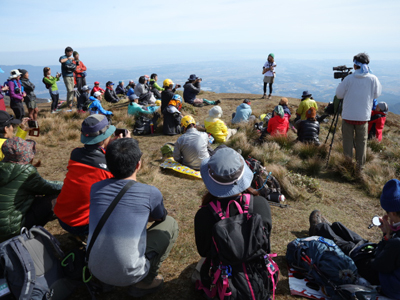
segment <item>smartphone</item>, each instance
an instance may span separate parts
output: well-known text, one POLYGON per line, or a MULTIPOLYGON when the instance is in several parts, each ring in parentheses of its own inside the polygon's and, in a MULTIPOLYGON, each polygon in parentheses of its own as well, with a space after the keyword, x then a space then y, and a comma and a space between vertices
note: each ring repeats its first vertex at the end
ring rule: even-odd
POLYGON ((116 137, 117 135, 117 137, 121 134, 122 134, 123 138, 124 136, 125 138, 128 133, 128 130, 126 129, 118 128, 114 131, 116 132, 114 133, 116 137))
POLYGON ((39 128, 38 123, 37 121, 32 120, 28 120, 28 127, 31 128, 39 128))

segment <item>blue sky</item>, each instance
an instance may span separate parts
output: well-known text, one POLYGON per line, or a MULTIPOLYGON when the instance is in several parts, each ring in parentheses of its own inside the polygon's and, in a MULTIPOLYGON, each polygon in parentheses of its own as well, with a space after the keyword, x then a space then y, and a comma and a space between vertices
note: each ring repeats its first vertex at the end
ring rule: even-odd
POLYGON ((238 1, 234 0, 170 1, 139 1, 126 0, 114 1, 76 1, 20 0, 17 5, 15 1, 1 1, 0 19, 3 27, 0 50, 0 66, 15 64, 56 65, 66 46, 71 46, 80 52, 82 61, 94 68, 116 67, 199 61, 253 59, 265 60, 269 52, 274 52, 277 60, 281 58, 319 59, 350 58, 358 52, 366 51, 374 59, 397 59, 400 48, 400 0, 366 0, 362 1, 340 0, 283 0, 279 1, 259 0, 238 1))

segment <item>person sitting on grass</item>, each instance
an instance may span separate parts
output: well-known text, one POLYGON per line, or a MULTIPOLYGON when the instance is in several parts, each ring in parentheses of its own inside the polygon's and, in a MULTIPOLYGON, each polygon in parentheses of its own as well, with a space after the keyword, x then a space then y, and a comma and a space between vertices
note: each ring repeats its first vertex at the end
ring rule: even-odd
MULTIPOLYGON (((288 107, 288 99, 284 97, 282 98, 281 98, 278 105, 281 105, 284 111, 284 117, 288 119, 289 122, 291 117, 291 112, 289 108, 288 107)), ((275 115, 274 110, 272 113, 272 117, 276 116, 275 115)))
MULTIPOLYGON (((89 99, 89 97, 90 87, 86 85, 81 88, 81 93, 77 100, 77 109, 79 113, 83 113, 85 112, 83 109, 85 104, 89 99)), ((87 110, 88 108, 89 107, 84 108, 87 110)))
POLYGON ((298 136, 298 140, 303 143, 312 143, 318 146, 320 145, 319 136, 320 127, 319 123, 316 119, 316 109, 312 106, 306 113, 306 115, 307 119, 302 121, 298 124, 297 134, 298 136))
POLYGON ((117 127, 110 125, 105 115, 91 115, 83 121, 81 129, 81 141, 85 146, 73 149, 67 167, 68 171, 64 180, 64 184, 54 209, 56 215, 62 228, 72 234, 77 236, 84 237, 88 234, 89 216, 90 191, 92 184, 112 177, 112 175, 107 166, 105 155, 108 146, 117 127))
POLYGON ((242 104, 239 105, 236 109, 236 113, 234 113, 233 112, 231 124, 236 124, 242 122, 247 122, 250 120, 254 120, 256 116, 252 115, 251 103, 249 99, 245 99, 242 104))
MULTIPOLYGON (((381 224, 379 227, 382 231, 383 237, 376 247, 374 255, 370 259, 354 260, 360 275, 373 285, 380 285, 380 294, 392 299, 400 299, 400 181, 397 179, 391 179, 384 185, 380 199, 380 204, 382 208, 386 213, 384 216, 379 218, 381 224)), ((357 247, 369 242, 360 236, 347 228, 341 222, 335 222, 332 224, 323 216, 319 210, 314 210, 310 215, 310 227, 309 232, 310 236, 321 236, 333 240, 340 249, 347 255, 352 256, 351 254, 357 247)))
POLYGON ((182 102, 181 101, 182 99, 180 95, 176 94, 175 94, 167 107, 164 109, 163 114, 164 118, 163 125, 163 133, 166 135, 174 135, 179 134, 181 133, 181 129, 180 125, 182 117, 180 110, 182 106, 182 102))
POLYGON ((388 105, 384 102, 380 102, 372 112, 370 121, 368 123, 368 139, 376 138, 380 143, 382 140, 382 133, 386 119, 386 115, 388 111, 388 105))
MULTIPOLYGON (((134 89, 136 85, 133 80, 130 80, 128 84, 125 88, 125 89, 127 95, 128 93, 132 88, 133 93, 134 91, 134 89)), ((129 96, 128 94, 127 96, 129 96)))
POLYGON ((283 107, 279 105, 275 107, 274 112, 274 117, 271 118, 268 122, 267 132, 273 136, 280 135, 288 136, 287 135, 287 133, 289 129, 289 122, 285 115, 283 107))
POLYGON ((201 86, 200 81, 201 83, 202 79, 197 77, 195 74, 191 74, 188 79, 188 81, 184 84, 183 89, 184 87, 183 97, 185 102, 190 104, 194 106, 201 107, 205 104, 206 105, 217 105, 221 103, 220 99, 216 101, 212 101, 202 98, 197 98, 197 96, 200 92, 201 90, 201 86))
POLYGON ((163 82, 163 86, 164 90, 161 93, 161 112, 163 112, 166 107, 167 107, 170 101, 171 101, 175 94, 176 90, 177 89, 181 87, 181 85, 177 84, 175 85, 171 79, 165 79, 163 82))
MULTIPOLYGON (((21 120, 17 119, 16 119, 5 111, 0 111, 0 149, 2 145, 7 139, 12 138, 15 136, 24 139, 26 139, 29 129, 28 125, 27 125, 29 118, 25 118, 21 120), (17 130, 14 136, 14 130, 16 126, 16 125, 20 124, 17 129, 17 130)), ((0 151, 0 161, 4 159, 4 154, 0 151)))
POLYGON ((98 91, 88 98, 93 102, 89 105, 88 109, 91 115, 92 114, 102 114, 107 116, 111 115, 112 117, 113 113, 110 111, 108 111, 103 108, 99 99, 101 97, 102 93, 98 91))
POLYGON ((120 99, 118 97, 114 89, 113 90, 114 83, 110 81, 109 80, 106 84, 106 90, 104 94, 104 97, 107 102, 111 103, 115 103, 119 102, 120 99))
POLYGON ((114 286, 127 287, 127 291, 130 296, 139 297, 155 292, 163 286, 163 277, 158 274, 162 263, 167 258, 177 239, 179 230, 177 222, 168 214, 164 206, 162 194, 156 187, 142 183, 137 180, 137 175, 141 168, 142 164, 141 158, 142 154, 137 141, 131 138, 124 138, 112 142, 107 149, 106 156, 106 162, 112 174, 113 178, 93 184, 90 194, 90 217, 88 243, 89 244, 95 229, 104 213, 123 188, 128 184, 132 184, 123 195, 104 225, 92 247, 88 264, 90 272, 101 282, 114 286), (148 222, 155 222, 148 228, 148 222))
POLYGON ((154 95, 156 99, 161 99, 161 94, 160 92, 164 91, 164 88, 160 87, 157 82, 158 78, 158 75, 154 73, 150 75, 150 81, 149 83, 151 91, 154 95))
POLYGON ((119 83, 116 88, 115 91, 117 95, 124 95, 126 94, 124 86, 124 82, 123 81, 119 81, 119 83))
POLYGON ((223 143, 229 140, 230 137, 237 133, 237 129, 231 129, 226 126, 225 122, 220 119, 222 116, 223 112, 221 107, 219 106, 215 106, 209 110, 209 116, 206 118, 204 123, 205 125, 206 132, 211 134, 214 138, 216 143, 223 143))
POLYGON ((300 123, 300 120, 306 120, 306 112, 312 107, 314 107, 317 111, 318 109, 318 107, 316 102, 313 98, 312 100, 312 94, 307 91, 303 91, 302 98, 299 106, 296 112, 295 126, 297 126, 298 123, 300 123))
POLYGON ((174 150, 173 154, 174 160, 195 170, 200 170, 200 167, 202 160, 209 157, 208 147, 209 143, 209 139, 207 133, 203 132, 199 132, 196 127, 195 119, 191 115, 187 115, 181 119, 181 127, 183 131, 183 135, 179 137, 174 146, 174 150))
POLYGON ((91 89, 91 94, 89 95, 93 96, 95 92, 99 91, 102 96, 105 92, 105 90, 100 87, 100 83, 97 81, 95 81, 94 84, 94 86, 92 90, 91 89))
POLYGON ((139 97, 134 94, 130 98, 130 103, 128 106, 128 115, 132 115, 136 117, 138 117, 142 115, 148 115, 152 114, 152 112, 148 110, 143 108, 142 106, 138 104, 138 101, 139 97))
POLYGON ((4 158, 0 164, 0 193, 1 197, 0 220, 0 243, 16 235, 20 234, 22 227, 30 228, 36 225, 44 226, 49 221, 53 219, 53 208, 62 187, 62 182, 45 180, 39 174, 35 166, 31 164, 36 152, 36 143, 30 139, 26 141, 18 137, 11 137, 4 142, 1 148, 4 158))

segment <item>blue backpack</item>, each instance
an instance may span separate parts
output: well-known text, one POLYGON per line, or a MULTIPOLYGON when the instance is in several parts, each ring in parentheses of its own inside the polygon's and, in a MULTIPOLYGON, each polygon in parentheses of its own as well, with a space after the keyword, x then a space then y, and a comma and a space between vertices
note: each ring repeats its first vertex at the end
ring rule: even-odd
POLYGON ((354 284, 358 276, 357 269, 352 259, 343 253, 341 249, 331 240, 316 236, 305 238, 298 238, 288 244, 287 248, 286 259, 289 266, 302 274, 313 284, 317 284, 325 293, 330 298, 345 298, 340 291, 339 285, 354 284))

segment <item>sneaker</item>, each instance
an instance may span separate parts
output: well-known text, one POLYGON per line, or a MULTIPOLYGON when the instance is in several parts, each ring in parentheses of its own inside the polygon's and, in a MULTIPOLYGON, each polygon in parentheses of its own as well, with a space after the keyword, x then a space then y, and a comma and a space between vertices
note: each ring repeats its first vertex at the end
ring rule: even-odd
POLYGON ((148 294, 153 293, 160 289, 163 285, 164 280, 162 276, 161 275, 157 275, 150 284, 145 284, 147 283, 140 282, 129 287, 128 292, 129 295, 133 297, 142 297, 148 294))
POLYGON ((217 99, 219 100, 215 101, 214 105, 217 105, 221 103, 221 100, 217 99))
POLYGON ((271 95, 268 95, 268 99, 271 99, 272 98, 271 95))
POLYGON ((265 99, 266 98, 266 94, 262 94, 264 95, 260 98, 262 99, 265 99))
POLYGON ((329 225, 332 225, 322 214, 319 210, 314 210, 310 215, 309 220, 310 226, 309 230, 309 234, 310 236, 314 236, 316 233, 316 226, 321 223, 325 223, 329 225))

